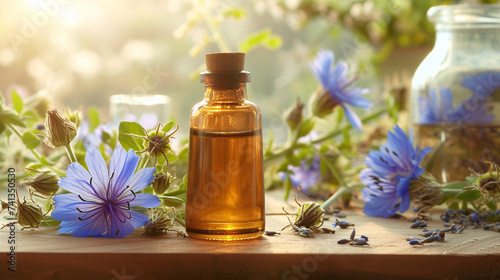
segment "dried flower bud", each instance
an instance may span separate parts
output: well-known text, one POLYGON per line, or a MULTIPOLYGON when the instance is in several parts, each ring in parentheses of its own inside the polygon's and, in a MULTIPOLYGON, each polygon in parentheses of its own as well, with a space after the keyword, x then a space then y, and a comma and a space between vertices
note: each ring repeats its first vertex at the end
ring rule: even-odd
POLYGON ((500 167, 496 164, 488 161, 484 162, 489 165, 488 172, 481 174, 478 173, 472 169, 470 170, 473 174, 478 177, 474 183, 473 186, 480 191, 483 198, 483 203, 488 197, 495 198, 500 197, 500 167))
POLYGON ((323 225, 324 217, 325 212, 321 205, 315 202, 306 202, 299 206, 295 212, 296 216, 295 225, 299 227, 303 226, 307 228, 318 228, 323 225))
POLYGON ((167 231, 172 229, 174 225, 175 217, 177 215, 174 208, 167 210, 149 210, 148 215, 149 213, 149 220, 144 227, 145 229, 144 235, 154 235, 162 233, 166 233, 167 231))
POLYGON ((45 123, 47 137, 52 145, 56 147, 66 146, 74 139, 77 133, 77 128, 75 124, 71 121, 63 117, 58 113, 56 109, 51 109, 47 111, 45 123))
POLYGON ((18 203, 16 215, 17 221, 23 228, 34 229, 39 227, 43 219, 43 213, 41 208, 37 205, 33 203, 29 203, 24 200, 22 204, 18 198, 18 203))
POLYGON ((297 128, 298 126, 301 122, 303 118, 303 114, 302 112, 304 105, 300 100, 299 98, 294 105, 294 106, 285 112, 285 119, 289 126, 293 129, 297 128))
POLYGON ((171 183, 171 181, 173 178, 174 177, 169 174, 155 174, 155 178, 152 184, 153 185, 153 189, 156 194, 162 194, 170 187, 171 183))
POLYGON ((313 106, 312 110, 314 115, 320 117, 320 118, 324 117, 329 114, 332 113, 333 110, 338 104, 330 95, 328 91, 323 91, 325 90, 321 89, 317 92, 316 91, 315 97, 313 102, 313 106))
POLYGON ((0 213, 4 211, 2 210, 8 209, 10 205, 9 204, 8 202, 4 201, 1 199, 0 198, 1 208, 0 213))
POLYGON ((53 171, 48 170, 42 171, 38 173, 33 177, 31 177, 25 180, 23 184, 30 185, 29 190, 43 197, 49 197, 55 194, 59 189, 58 183, 60 179, 53 171))
POLYGON ((415 210, 419 214, 432 207, 441 203, 443 196, 443 191, 441 186, 432 174, 428 172, 425 172, 416 179, 411 179, 409 187, 410 195, 413 200, 415 204, 415 210))
MULTIPOLYGON (((318 229, 323 225, 324 219, 324 214, 325 212, 321 205, 315 202, 308 202, 301 204, 297 201, 297 197, 295 195, 295 202, 300 206, 292 213, 296 215, 295 221, 292 225, 299 227, 318 229)), ((287 211, 283 209, 287 214, 292 214, 287 212, 287 211)), ((288 224, 285 228, 289 226, 288 224)))

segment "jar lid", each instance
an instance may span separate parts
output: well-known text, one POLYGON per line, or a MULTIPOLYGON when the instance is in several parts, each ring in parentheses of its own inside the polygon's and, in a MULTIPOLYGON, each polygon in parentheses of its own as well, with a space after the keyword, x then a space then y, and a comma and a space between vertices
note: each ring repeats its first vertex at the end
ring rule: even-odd
POLYGON ((475 4, 460 4, 458 5, 445 5, 432 7, 428 10, 427 15, 428 19, 436 26, 436 29, 465 29, 488 28, 500 28, 500 5, 484 4, 485 5, 475 4))

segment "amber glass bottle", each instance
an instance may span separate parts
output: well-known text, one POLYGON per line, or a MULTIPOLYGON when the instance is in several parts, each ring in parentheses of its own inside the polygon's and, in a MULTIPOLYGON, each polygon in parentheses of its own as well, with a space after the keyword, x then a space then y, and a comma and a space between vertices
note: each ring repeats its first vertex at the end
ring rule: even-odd
POLYGON ((243 70, 245 53, 215 53, 205 55, 208 71, 201 74, 201 80, 205 85, 205 93, 203 101, 195 105, 191 111, 190 124, 189 159, 186 211, 186 230, 189 235, 196 238, 216 240, 235 240, 255 238, 261 236, 264 230, 264 196, 262 158, 263 154, 261 128, 261 110, 254 104, 246 100, 246 84, 249 80, 249 73, 243 70))

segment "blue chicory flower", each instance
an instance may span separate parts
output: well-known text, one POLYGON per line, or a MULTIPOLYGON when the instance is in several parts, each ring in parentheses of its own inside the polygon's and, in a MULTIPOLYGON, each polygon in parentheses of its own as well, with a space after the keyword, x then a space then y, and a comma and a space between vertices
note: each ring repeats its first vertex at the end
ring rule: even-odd
POLYGON ((440 87, 439 96, 434 89, 429 90, 429 99, 423 96, 419 97, 420 124, 433 124, 448 123, 452 124, 471 123, 489 123, 494 119, 494 115, 489 114, 489 109, 486 105, 486 99, 482 99, 475 95, 470 97, 462 103, 453 108, 453 94, 449 88, 440 87))
POLYGON ((311 70, 316 78, 321 84, 324 91, 322 97, 328 97, 328 99, 322 103, 328 104, 327 106, 319 105, 321 111, 329 112, 339 104, 344 110, 346 117, 349 121, 356 129, 361 130, 362 124, 360 118, 346 105, 367 109, 371 107, 371 101, 359 96, 370 92, 370 89, 362 88, 355 88, 347 89, 356 79, 356 77, 347 80, 348 66, 346 62, 339 60, 335 66, 333 52, 324 50, 320 50, 310 65, 311 70))
POLYGON ((382 145, 379 151, 371 151, 365 159, 365 164, 369 167, 361 171, 360 176, 361 180, 366 186, 362 191, 365 204, 364 209, 364 213, 370 216, 381 216, 385 218, 395 214, 398 210, 402 213, 409 208, 410 200, 410 193, 409 188, 411 179, 416 179, 426 170, 419 166, 424 157, 432 148, 425 148, 421 150, 417 147, 413 147, 413 137, 411 129, 408 137, 402 129, 396 125, 393 132, 388 131, 388 141, 382 145))
POLYGON ((461 85, 473 91, 476 96, 480 99, 485 99, 492 95, 494 92, 500 88, 500 72, 493 72, 487 71, 489 72, 483 72, 476 75, 469 75, 465 77, 461 85))
POLYGON ((476 75, 468 75, 463 79, 462 86, 471 90, 474 93, 462 103, 458 104, 454 109, 453 104, 453 94, 449 88, 443 87, 439 88, 439 94, 433 89, 429 90, 429 97, 419 97, 420 124, 431 124, 448 123, 452 124, 471 123, 489 123, 494 120, 494 115, 490 114, 491 109, 486 105, 489 98, 494 92, 500 88, 500 72, 484 72, 476 75))
POLYGON ((293 186, 297 188, 300 186, 301 190, 306 194, 309 194, 309 189, 317 185, 322 176, 320 168, 320 161, 317 155, 311 163, 309 163, 305 160, 301 161, 301 166, 295 166, 289 165, 288 168, 292 174, 288 174, 288 175, 284 172, 280 172, 280 175, 284 181, 287 175, 290 179, 293 186))
POLYGON ((101 154, 94 149, 88 151, 85 159, 89 172, 80 163, 73 163, 68 166, 66 175, 59 183, 60 187, 72 193, 69 194, 60 194, 54 197, 55 207, 51 215, 56 220, 61 221, 59 233, 70 233, 74 236, 81 237, 91 236, 98 237, 123 237, 133 232, 135 228, 143 227, 148 221, 148 216, 135 210, 139 207, 153 208, 160 205, 159 198, 151 194, 137 192, 150 185, 154 178, 155 168, 144 168, 135 172, 139 159, 133 150, 126 151, 121 148, 117 148, 112 155, 109 171, 101 154))

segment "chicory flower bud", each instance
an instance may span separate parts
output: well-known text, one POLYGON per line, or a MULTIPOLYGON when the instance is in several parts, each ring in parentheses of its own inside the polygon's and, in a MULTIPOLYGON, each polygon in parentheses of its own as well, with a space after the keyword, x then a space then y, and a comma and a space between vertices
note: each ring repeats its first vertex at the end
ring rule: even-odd
POLYGON ((16 215, 17 222, 24 228, 35 229, 39 227, 43 219, 43 213, 41 208, 37 205, 33 203, 28 203, 25 199, 22 204, 18 198, 18 203, 16 215))
POLYGON ((71 121, 63 117, 58 113, 56 109, 49 109, 46 115, 45 126, 47 134, 47 137, 52 145, 55 147, 67 146, 77 135, 77 128, 75 124, 71 121))
POLYGON ((53 171, 49 170, 45 170, 37 173, 34 177, 27 178, 24 182, 25 184, 30 186, 29 189, 33 192, 43 197, 49 197, 55 194, 59 189, 58 183, 60 179, 53 171))
POLYGON ((293 129, 297 128, 298 126, 301 122, 303 118, 303 114, 302 109, 303 111, 304 104, 298 99, 294 105, 290 109, 285 112, 285 119, 289 126, 293 129))
POLYGON ((163 194, 171 185, 171 179, 174 177, 169 174, 157 174, 156 173, 155 178, 152 184, 154 192, 157 194, 163 194))

